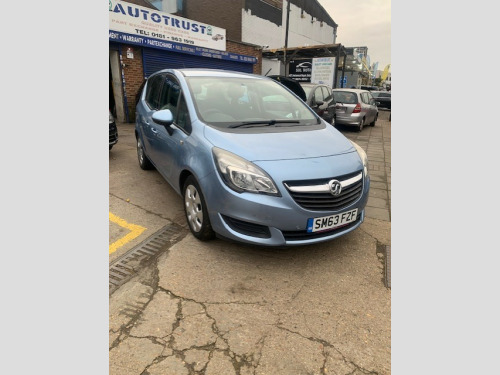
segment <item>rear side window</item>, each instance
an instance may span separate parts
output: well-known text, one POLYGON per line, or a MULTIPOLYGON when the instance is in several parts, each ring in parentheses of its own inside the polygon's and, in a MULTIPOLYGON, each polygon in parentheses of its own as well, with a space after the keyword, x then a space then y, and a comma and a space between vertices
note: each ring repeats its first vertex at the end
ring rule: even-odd
POLYGON ((159 109, 159 94, 162 84, 163 79, 162 75, 157 75, 150 78, 148 82, 146 95, 145 99, 147 103, 151 109, 159 109))
POLYGON ((357 96, 356 94, 352 92, 334 91, 333 90, 333 95, 336 102, 340 103, 349 104, 356 104, 358 103, 357 96))
POLYGON ((367 93, 361 93, 361 99, 363 103, 368 104, 370 103, 370 101, 367 93))

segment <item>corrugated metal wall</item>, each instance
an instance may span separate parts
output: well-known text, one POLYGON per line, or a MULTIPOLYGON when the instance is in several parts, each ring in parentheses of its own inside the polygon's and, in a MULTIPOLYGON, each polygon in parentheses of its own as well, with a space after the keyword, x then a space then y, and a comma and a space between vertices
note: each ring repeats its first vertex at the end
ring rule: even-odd
POLYGON ((192 55, 182 53, 178 53, 149 48, 143 48, 143 67, 145 76, 148 77, 155 72, 163 69, 172 68, 178 69, 181 68, 206 68, 230 70, 248 73, 253 73, 253 64, 249 63, 244 63, 225 60, 192 55))

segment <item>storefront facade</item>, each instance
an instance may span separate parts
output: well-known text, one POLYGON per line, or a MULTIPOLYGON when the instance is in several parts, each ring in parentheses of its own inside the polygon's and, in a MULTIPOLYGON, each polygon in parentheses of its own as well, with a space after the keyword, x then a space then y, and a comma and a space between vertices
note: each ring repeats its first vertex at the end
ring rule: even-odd
POLYGON ((226 40, 224 29, 177 16, 123 1, 109 1, 109 36, 110 108, 120 122, 135 122, 135 109, 137 93, 146 77, 159 70, 169 68, 212 68, 260 74, 261 50, 251 45, 226 40))

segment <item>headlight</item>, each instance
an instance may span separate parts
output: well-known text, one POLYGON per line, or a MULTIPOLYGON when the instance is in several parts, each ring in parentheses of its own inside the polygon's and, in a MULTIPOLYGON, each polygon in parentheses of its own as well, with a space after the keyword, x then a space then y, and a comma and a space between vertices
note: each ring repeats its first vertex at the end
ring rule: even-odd
POLYGON ((279 196, 279 192, 270 176, 260 168, 254 164, 236 155, 224 150, 214 147, 213 154, 218 171, 225 182, 230 188, 238 192, 245 192, 269 194, 279 196))
POLYGON ((363 164, 364 174, 366 176, 368 176, 368 160, 367 156, 365 152, 359 145, 352 141, 351 142, 356 149, 361 159, 363 164))

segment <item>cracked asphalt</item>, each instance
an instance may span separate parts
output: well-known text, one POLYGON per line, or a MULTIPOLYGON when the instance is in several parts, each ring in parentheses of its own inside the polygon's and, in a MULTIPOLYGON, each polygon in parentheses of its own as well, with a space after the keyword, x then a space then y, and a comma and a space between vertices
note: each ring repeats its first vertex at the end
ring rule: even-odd
MULTIPOLYGON (((372 156, 370 170, 377 179, 365 222, 356 230, 336 240, 318 245, 279 249, 256 247, 219 240, 200 242, 188 233, 182 210, 182 201, 156 171, 141 171, 137 164, 132 124, 119 124, 120 141, 110 153, 110 211, 130 222, 147 228, 144 234, 110 256, 110 262, 168 223, 177 223, 186 233, 175 243, 167 246, 156 256, 143 261, 136 275, 112 294, 109 303, 109 373, 119 375, 199 374, 212 375, 235 374, 241 375, 280 374, 390 374, 391 360, 391 293, 384 280, 384 247, 390 244, 390 124, 387 112, 382 112, 375 128, 366 127, 361 134, 342 128, 344 134, 362 145, 372 156)), ((110 240, 118 236, 121 230, 110 225, 110 240)))

